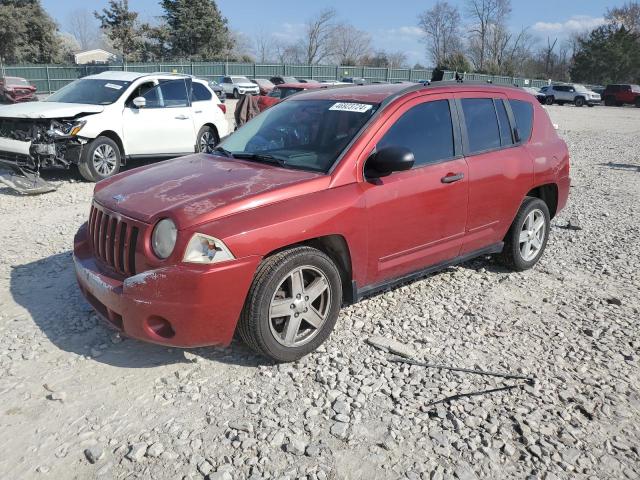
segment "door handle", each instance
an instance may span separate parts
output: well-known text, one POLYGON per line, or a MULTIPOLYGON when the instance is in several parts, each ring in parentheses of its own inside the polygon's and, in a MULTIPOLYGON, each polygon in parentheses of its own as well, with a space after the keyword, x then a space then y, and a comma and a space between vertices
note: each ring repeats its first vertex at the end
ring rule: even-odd
POLYGON ((441 178, 441 182, 447 184, 456 182, 463 179, 464 178, 464 174, 463 173, 459 173, 455 174, 451 173, 441 178))
POLYGON ((196 110, 195 113, 197 114, 202 113, 202 110, 196 110))
POLYGON ((180 116, 176 116, 175 119, 184 120, 186 120, 190 118, 189 116, 183 115, 178 115, 180 116))

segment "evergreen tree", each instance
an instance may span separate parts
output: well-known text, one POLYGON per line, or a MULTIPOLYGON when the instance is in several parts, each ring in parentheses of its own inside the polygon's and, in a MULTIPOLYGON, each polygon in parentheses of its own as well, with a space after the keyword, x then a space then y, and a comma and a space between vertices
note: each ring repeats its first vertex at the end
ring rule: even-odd
POLYGON ((57 26, 50 16, 44 11, 39 0, 0 0, 0 55, 6 63, 50 63, 59 60, 61 40, 58 34, 57 26))
POLYGON ((234 45, 228 28, 227 19, 223 17, 215 2, 211 0, 162 0, 161 4, 165 12, 164 18, 169 29, 169 37, 174 57, 196 60, 208 60, 221 59, 228 55, 234 45))
POLYGON ((139 56, 139 52, 141 45, 140 34, 141 36, 141 27, 138 21, 138 12, 130 11, 128 0, 110 0, 107 8, 102 9, 102 13, 98 12, 94 12, 95 17, 100 21, 101 27, 111 41, 114 48, 121 52, 124 60, 137 60, 139 56))
POLYGON ((595 29, 584 39, 579 40, 579 46, 574 58, 574 64, 571 70, 571 78, 575 81, 601 84, 626 82, 631 83, 640 83, 640 34, 629 31, 626 27, 615 24, 608 24, 595 29))

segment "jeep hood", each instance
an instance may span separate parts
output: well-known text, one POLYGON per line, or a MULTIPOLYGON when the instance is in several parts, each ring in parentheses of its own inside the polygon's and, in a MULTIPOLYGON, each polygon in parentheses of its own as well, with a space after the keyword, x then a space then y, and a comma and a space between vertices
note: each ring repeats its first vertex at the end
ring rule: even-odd
POLYGON ((282 168, 274 165, 204 154, 196 154, 144 167, 124 173, 98 183, 93 196, 98 203, 109 209, 134 219, 149 223, 166 216, 171 217, 181 229, 245 210, 327 188, 330 177, 319 173, 282 168))
POLYGON ((100 105, 47 102, 28 102, 2 106, 0 108, 0 117, 7 118, 23 118, 42 119, 65 118, 72 118, 82 115, 99 113, 103 111, 104 107, 100 105))

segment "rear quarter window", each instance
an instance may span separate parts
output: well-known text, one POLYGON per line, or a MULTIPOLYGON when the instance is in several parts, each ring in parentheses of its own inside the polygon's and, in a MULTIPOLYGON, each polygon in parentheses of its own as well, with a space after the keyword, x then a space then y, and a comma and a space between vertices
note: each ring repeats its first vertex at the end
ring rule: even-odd
POLYGON ((517 100, 509 100, 510 105, 512 110, 521 141, 526 142, 528 141, 532 133, 533 117, 533 105, 527 101, 517 100))
POLYGON ((467 132, 469 148, 471 154, 479 153, 490 150, 496 149, 501 147, 501 140, 499 126, 494 103, 492 98, 464 98, 461 101, 467 132))

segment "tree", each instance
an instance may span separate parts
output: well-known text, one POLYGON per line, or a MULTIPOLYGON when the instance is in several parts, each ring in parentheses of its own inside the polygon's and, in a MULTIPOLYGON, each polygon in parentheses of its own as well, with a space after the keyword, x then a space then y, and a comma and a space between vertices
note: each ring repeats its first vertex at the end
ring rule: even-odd
POLYGON ((263 30, 259 30, 254 37, 254 47, 256 58, 259 63, 266 63, 273 60, 274 40, 272 36, 263 30))
POLYGON ((305 52, 305 57, 304 61, 309 65, 318 64, 333 55, 333 46, 332 37, 335 26, 334 22, 337 14, 334 9, 326 9, 309 19, 305 24, 305 33, 302 42, 302 47, 305 52))
POLYGON ((620 82, 629 83, 640 83, 640 33, 631 31, 622 25, 607 24, 593 30, 586 39, 579 41, 579 48, 574 58, 574 63, 571 69, 571 76, 574 81, 603 84, 620 82))
POLYGON ((173 55, 194 60, 210 60, 224 58, 231 54, 233 46, 233 40, 228 27, 227 19, 223 17, 214 0, 162 0, 161 4, 164 10, 164 18, 169 28, 173 55))
POLYGON ((492 31, 498 28, 502 30, 511 11, 511 4, 510 0, 467 0, 467 12, 471 19, 471 27, 469 33, 469 52, 477 70, 484 71, 487 65, 487 51, 489 47, 489 42, 492 31))
POLYGON ((85 9, 76 9, 68 16, 66 24, 66 29, 77 41, 80 49, 85 50, 94 48, 98 45, 100 36, 100 28, 96 21, 95 16, 85 9))
POLYGON ((628 30, 634 32, 640 32, 640 3, 636 1, 631 1, 620 7, 616 7, 611 9, 608 9, 605 18, 611 22, 623 26, 628 30))
POLYGON ((460 20, 460 15, 458 9, 450 4, 446 1, 438 1, 433 8, 425 11, 418 17, 419 21, 419 26, 422 30, 424 34, 428 52, 433 65, 438 66, 443 65, 445 60, 454 52, 459 50, 461 45, 459 28, 460 20))
POLYGON ((59 58, 61 42, 55 22, 51 18, 43 9, 39 0, 0 0, 0 55, 7 63, 50 63, 55 61, 59 58))
POLYGON ((95 10, 94 15, 100 22, 100 26, 110 40, 114 48, 121 52, 124 61, 131 60, 135 60, 139 55, 139 51, 141 47, 141 27, 138 21, 138 13, 130 10, 128 0, 109 0, 108 7, 103 9, 101 13, 95 10))
POLYGON ((166 24, 160 23, 154 25, 146 23, 141 26, 140 30, 142 37, 140 52, 140 59, 143 61, 159 61, 169 59, 171 56, 170 31, 166 24))
POLYGON ((338 25, 333 29, 331 50, 332 50, 335 63, 339 65, 355 65, 359 63, 360 59, 369 54, 371 50, 371 39, 368 33, 357 29, 351 25, 343 23, 338 25))

